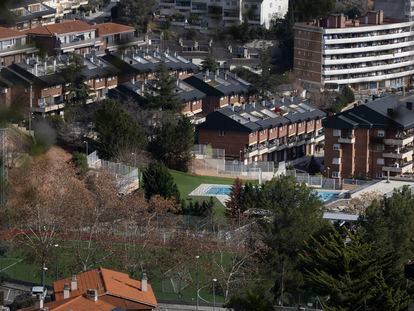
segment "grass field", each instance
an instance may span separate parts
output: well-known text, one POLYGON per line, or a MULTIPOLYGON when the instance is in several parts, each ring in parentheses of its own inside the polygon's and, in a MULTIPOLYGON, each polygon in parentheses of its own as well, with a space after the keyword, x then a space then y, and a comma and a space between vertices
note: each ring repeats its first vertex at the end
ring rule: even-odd
MULTIPOLYGON (((231 185, 235 179, 229 178, 216 177, 208 176, 204 176, 194 175, 187 173, 171 170, 170 171, 180 192, 182 198, 186 199, 188 198, 200 201, 209 199, 206 197, 201 197, 193 196, 189 197, 189 193, 190 193, 195 189, 202 184, 218 184, 231 185)), ((223 205, 214 197, 215 206, 214 204, 214 211, 216 216, 220 217, 224 216, 225 209, 223 205)))

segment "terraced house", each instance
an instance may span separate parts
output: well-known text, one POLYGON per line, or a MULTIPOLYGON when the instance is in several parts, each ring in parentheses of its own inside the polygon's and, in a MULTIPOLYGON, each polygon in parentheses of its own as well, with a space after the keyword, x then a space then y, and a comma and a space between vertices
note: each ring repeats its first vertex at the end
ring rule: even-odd
POLYGON ((9 21, 0 21, 3 26, 7 25, 7 26, 17 30, 22 30, 29 29, 37 27, 44 25, 55 24, 55 19, 56 9, 53 8, 47 5, 40 0, 22 0, 20 1, 8 1, 7 5, 11 13, 13 18, 9 21))
POLYGON ((325 133, 325 165, 327 176, 334 178, 347 178, 358 177, 381 178, 387 176, 401 175, 413 172, 414 112, 414 97, 402 98, 390 95, 356 107, 326 119, 324 123, 325 133))
POLYGON ((269 102, 255 102, 238 106, 230 106, 219 109, 207 115, 206 121, 198 126, 200 144, 211 144, 213 148, 225 149, 226 158, 239 160, 248 163, 259 161, 271 161, 278 162, 292 160, 308 155, 312 155, 321 148, 324 137, 321 120, 325 117, 325 113, 315 108, 306 100, 293 97, 289 99, 280 99, 269 102))
MULTIPOLYGON (((49 114, 58 114, 63 115, 63 110, 68 93, 68 84, 61 72, 69 65, 69 58, 66 54, 57 56, 44 59, 37 57, 28 59, 22 63, 12 65, 3 69, 0 75, 11 94, 8 99, 7 105, 16 104, 22 104, 30 108, 30 112, 44 115, 49 114)), ((119 70, 94 54, 88 54, 83 57, 84 66, 79 74, 83 75, 86 81, 85 82, 90 88, 90 96, 88 103, 95 102, 107 98, 107 91, 118 86, 118 80, 119 70)))
POLYGON ((201 72, 190 77, 184 80, 187 83, 207 95, 203 100, 202 105, 203 113, 207 114, 221 108, 231 105, 240 105, 256 99, 256 89, 248 82, 229 72, 223 72, 218 70, 213 73, 207 70, 206 72, 201 72))
POLYGON ((37 53, 38 51, 34 44, 30 44, 25 33, 8 28, 0 27, 0 68, 4 66, 8 66, 14 63, 18 63, 25 60, 28 57, 34 53, 37 53))

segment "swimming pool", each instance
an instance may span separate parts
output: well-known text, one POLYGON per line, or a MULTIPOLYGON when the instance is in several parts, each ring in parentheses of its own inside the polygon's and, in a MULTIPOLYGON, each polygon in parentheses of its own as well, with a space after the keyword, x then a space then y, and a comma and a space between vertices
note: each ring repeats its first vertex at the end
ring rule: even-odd
MULTIPOLYGON (((208 187, 205 192, 205 195, 209 195, 213 196, 220 195, 224 195, 229 196, 231 192, 231 185, 215 185, 208 187)), ((316 189, 314 190, 319 198, 324 202, 325 202, 329 201, 338 197, 338 196, 341 192, 340 191, 328 190, 322 190, 316 189)))

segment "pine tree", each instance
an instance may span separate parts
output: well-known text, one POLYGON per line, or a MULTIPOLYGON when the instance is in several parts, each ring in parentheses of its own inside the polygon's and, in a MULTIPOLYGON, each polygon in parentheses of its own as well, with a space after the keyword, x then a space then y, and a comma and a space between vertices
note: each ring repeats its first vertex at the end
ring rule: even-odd
POLYGON ((150 17, 155 1, 153 0, 120 0, 118 4, 118 22, 133 26, 140 33, 146 33, 150 21, 150 17))
POLYGON ((144 170, 142 180, 143 186, 145 193, 145 197, 148 199, 155 195, 159 195, 164 198, 175 198, 176 202, 180 202, 180 195, 176 184, 172 176, 166 167, 161 163, 157 162, 153 162, 144 170))
POLYGON ((117 157, 120 152, 124 150, 141 150, 146 146, 147 139, 143 131, 137 122, 123 109, 118 102, 111 100, 106 100, 101 108, 95 113, 95 122, 96 130, 98 135, 97 140, 97 149, 99 156, 105 159, 111 159, 117 157))
POLYGON ((209 70, 211 72, 215 72, 219 67, 219 66, 217 62, 214 58, 212 54, 208 54, 206 58, 201 62, 202 69, 205 71, 205 70, 209 70))
POLYGON ((156 74, 156 78, 149 88, 149 92, 145 95, 147 99, 149 108, 167 110, 176 112, 180 112, 183 106, 183 104, 178 97, 176 93, 176 81, 170 74, 164 62, 161 62, 157 70, 156 74))
POLYGON ((359 233, 354 234, 350 233, 342 235, 335 230, 317 239, 313 237, 300 257, 307 287, 317 295, 322 298, 323 307, 327 310, 396 310, 404 310, 408 304, 408 295, 404 292, 405 280, 401 277, 402 273, 392 269, 396 254, 379 252, 372 243, 365 243, 359 233))
POLYGON ((235 218, 240 218, 243 212, 244 212, 243 208, 243 204, 242 200, 243 196, 243 182, 238 178, 236 178, 231 188, 230 198, 229 199, 226 203, 226 214, 228 217, 235 218))
POLYGON ((162 125, 161 128, 157 129, 155 133, 155 138, 149 143, 149 150, 152 154, 154 158, 162 162, 170 168, 182 171, 187 171, 191 158, 191 151, 194 144, 194 127, 189 118, 182 116, 176 121, 169 121, 162 125))

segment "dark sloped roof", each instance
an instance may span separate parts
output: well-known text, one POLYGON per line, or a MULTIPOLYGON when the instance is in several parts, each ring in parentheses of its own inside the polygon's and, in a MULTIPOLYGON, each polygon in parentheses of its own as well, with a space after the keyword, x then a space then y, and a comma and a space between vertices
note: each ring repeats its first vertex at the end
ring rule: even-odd
POLYGON ((406 129, 414 128, 414 111, 407 108, 406 102, 413 102, 414 107, 414 97, 411 97, 402 99, 393 95, 389 95, 362 105, 357 106, 351 109, 327 118, 324 122, 324 127, 329 128, 342 129, 365 128, 383 128, 406 129))

